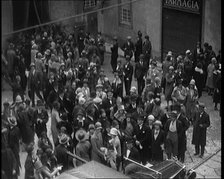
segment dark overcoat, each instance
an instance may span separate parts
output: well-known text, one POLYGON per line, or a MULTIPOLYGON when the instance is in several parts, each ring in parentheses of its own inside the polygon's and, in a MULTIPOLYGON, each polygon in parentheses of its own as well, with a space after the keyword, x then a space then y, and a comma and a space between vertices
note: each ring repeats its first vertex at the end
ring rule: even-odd
POLYGON ((184 152, 186 151, 187 147, 187 143, 186 132, 190 125, 190 124, 187 118, 181 114, 177 119, 178 120, 182 123, 182 128, 181 132, 179 136, 178 145, 178 151, 179 153, 184 152))
POLYGON ((152 142, 151 146, 152 146, 151 150, 152 154, 152 160, 158 161, 162 161, 163 159, 163 151, 161 147, 162 143, 163 145, 165 141, 165 135, 164 131, 160 129, 159 133, 156 139, 155 139, 154 135, 155 131, 153 128, 152 133, 152 142))
POLYGON ((193 125, 193 129, 192 144, 197 145, 204 145, 205 147, 206 143, 206 137, 207 127, 211 126, 210 125, 210 119, 209 115, 205 112, 200 116, 200 114, 198 111, 195 115, 193 125), (202 124, 202 127, 201 127, 198 125, 202 124))

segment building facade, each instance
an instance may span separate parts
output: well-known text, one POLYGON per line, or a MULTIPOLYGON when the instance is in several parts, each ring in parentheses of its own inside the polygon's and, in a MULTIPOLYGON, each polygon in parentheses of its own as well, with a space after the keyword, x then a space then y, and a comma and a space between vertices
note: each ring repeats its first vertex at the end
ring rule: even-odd
POLYGON ((130 2, 130 4, 123 5, 116 8, 112 8, 98 15, 98 29, 105 34, 111 36, 115 35, 124 40, 128 34, 132 36, 133 41, 136 41, 138 29, 145 35, 148 34, 152 43, 154 57, 160 57, 169 51, 173 51, 174 54, 184 54, 187 49, 193 51, 198 41, 202 43, 207 42, 213 46, 213 50, 217 53, 221 48, 221 0, 136 0, 138 1, 130 0, 110 0, 105 3, 105 6, 109 6, 120 3, 130 2))
POLYGON ((23 11, 27 11, 19 18, 19 11, 15 11, 15 1, 2 1, 2 34, 18 29, 19 24, 21 29, 31 24, 31 22, 39 24, 37 17, 37 12, 41 21, 42 22, 53 21, 71 16, 73 17, 57 23, 59 23, 66 26, 68 32, 81 28, 93 34, 100 32, 107 37, 112 39, 113 36, 117 36, 121 45, 129 34, 134 42, 137 40, 137 32, 140 30, 144 36, 149 35, 152 45, 152 51, 153 57, 163 57, 166 52, 171 50, 176 54, 182 54, 188 49, 193 50, 199 40, 202 43, 207 42, 212 45, 215 52, 217 53, 221 48, 221 0, 82 0, 61 0, 35 1, 35 4, 37 11, 32 10, 34 8, 32 3, 28 4, 20 0, 16 3, 23 2, 23 11), (100 10, 100 8, 104 8, 104 10, 100 10))

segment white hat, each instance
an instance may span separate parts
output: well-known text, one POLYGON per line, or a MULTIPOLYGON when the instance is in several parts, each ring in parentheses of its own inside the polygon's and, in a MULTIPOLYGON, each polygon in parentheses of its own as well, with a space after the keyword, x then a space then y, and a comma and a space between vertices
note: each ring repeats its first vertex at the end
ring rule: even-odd
POLYGON ((86 101, 85 98, 81 97, 79 99, 79 104, 83 105, 86 101))
POLYGON ((22 99, 20 95, 17 95, 16 98, 15 103, 21 103, 22 101, 22 99))
POLYGON ((149 115, 148 118, 150 120, 155 120, 155 117, 153 115, 149 115))
POLYGON ((168 56, 172 56, 172 51, 169 51, 167 55, 168 56))
POLYGON ((160 125, 158 126, 162 127, 162 122, 158 120, 157 120, 152 124, 155 125, 160 125))
POLYGON ((187 49, 186 54, 189 54, 190 52, 190 50, 188 50, 187 49))
POLYGON ((132 86, 130 90, 130 92, 135 92, 136 93, 137 92, 137 88, 134 86, 132 86))
POLYGON ((102 102, 102 99, 98 97, 97 97, 93 99, 93 102, 98 104, 102 102))
POLYGON ((110 131, 110 135, 113 135, 117 136, 118 134, 118 130, 115 128, 111 128, 110 131))
POLYGON ((195 85, 195 80, 193 79, 192 78, 189 84, 191 85, 195 85))

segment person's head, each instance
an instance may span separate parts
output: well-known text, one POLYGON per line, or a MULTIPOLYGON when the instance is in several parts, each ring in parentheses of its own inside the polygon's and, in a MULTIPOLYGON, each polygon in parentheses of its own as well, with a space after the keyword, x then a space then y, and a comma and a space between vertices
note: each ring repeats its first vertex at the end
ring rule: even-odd
POLYGON ((144 60, 144 54, 140 54, 139 59, 140 62, 143 62, 144 60))
POLYGON ((130 90, 130 95, 133 96, 131 95, 136 95, 137 93, 137 88, 134 86, 132 86, 130 90))
POLYGON ((118 106, 122 105, 122 98, 121 97, 117 97, 116 102, 117 107, 118 106))
POLYGON ((149 36, 147 35, 145 35, 145 39, 148 40, 149 40, 149 36))
POLYGON ((199 107, 199 111, 200 113, 204 112, 205 108, 205 104, 203 103, 199 103, 198 105, 199 107))
POLYGON ((60 108, 60 103, 56 101, 54 102, 53 103, 53 109, 54 109, 58 111, 60 108))
POLYGON ((195 86, 195 80, 193 79, 192 78, 189 84, 189 86, 192 90, 195 86))
POLYGON ((32 63, 30 65, 30 71, 31 71, 35 70, 35 65, 36 64, 32 63))
POLYGON ((83 87, 86 88, 88 87, 88 79, 84 79, 83 82, 83 87))
POLYGON ((115 80, 116 79, 119 79, 118 71, 117 73, 115 70, 114 75, 115 80))
POLYGON ((28 155, 32 155, 34 152, 34 144, 32 141, 30 144, 25 147, 25 149, 28 155))
POLYGON ((155 77, 155 81, 154 79, 156 85, 160 85, 161 83, 161 79, 159 77, 155 77))
POLYGON ((174 72, 174 68, 175 67, 171 66, 169 68, 169 73, 173 73, 174 72))
POLYGON ((133 139, 132 138, 128 138, 126 141, 126 145, 129 150, 131 150, 133 146, 133 139))
POLYGON ((122 63, 120 58, 118 58, 117 63, 118 66, 122 65, 120 64, 122 63))
POLYGON ((147 118, 148 125, 150 126, 154 123, 155 119, 156 118, 152 115, 149 115, 147 118))
POLYGON ((131 42, 129 41, 131 41, 131 36, 127 36, 127 41, 131 42))
POLYGON ((107 93, 108 99, 112 99, 113 98, 113 94, 112 89, 108 89, 107 93))
POLYGON ((102 117, 106 117, 106 113, 104 109, 102 108, 100 111, 102 117))
POLYGON ((186 56, 190 56, 191 54, 190 50, 186 50, 186 56))
POLYGON ((20 75, 16 75, 16 80, 18 83, 21 82, 21 78, 20 75))
POLYGON ((211 60, 212 65, 213 64, 216 64, 217 62, 216 58, 214 56, 211 60))
POLYGON ((201 46, 201 44, 198 40, 196 47, 197 45, 197 48, 200 48, 201 46))
POLYGON ((138 125, 142 125, 144 123, 144 119, 143 116, 139 116, 137 119, 137 123, 138 125))
POLYGON ((103 90, 103 85, 101 83, 96 85, 96 89, 98 92, 102 92, 103 90))
POLYGON ((116 137, 118 134, 118 132, 116 128, 114 127, 113 126, 110 130, 110 135, 112 138, 116 138, 116 137))
POLYGON ((73 81, 72 84, 72 89, 75 90, 76 90, 76 81, 73 81))
POLYGON ((150 91, 147 96, 147 100, 149 101, 153 99, 154 95, 155 94, 151 91, 150 91))
POLYGON ((154 102, 156 106, 160 106, 161 102, 160 98, 155 98, 154 102))
POLYGON ((155 130, 159 130, 162 126, 162 122, 158 120, 156 120, 153 124, 155 130))
POLYGON ((177 85, 178 87, 182 87, 182 79, 178 79, 177 81, 177 85))
POLYGON ((126 55, 125 60, 126 58, 126 63, 129 63, 131 59, 131 56, 130 55, 126 55))
POLYGON ((89 135, 93 135, 95 130, 95 128, 94 124, 89 124, 88 128, 89 134, 89 135))
POLYGON ((69 146, 69 138, 66 134, 62 134, 59 139, 59 144, 66 146, 66 147, 69 146))
POLYGON ((102 129, 102 124, 100 122, 96 122, 95 125, 95 130, 96 134, 97 134, 101 133, 102 129))
POLYGON ((119 130, 119 124, 117 120, 113 120, 112 123, 112 127, 117 128, 115 129, 119 130))

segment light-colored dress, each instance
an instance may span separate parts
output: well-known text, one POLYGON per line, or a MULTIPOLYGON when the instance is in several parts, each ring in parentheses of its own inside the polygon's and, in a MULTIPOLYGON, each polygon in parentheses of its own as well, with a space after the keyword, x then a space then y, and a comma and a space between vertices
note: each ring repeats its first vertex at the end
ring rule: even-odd
POLYGON ((198 91, 196 86, 192 89, 188 87, 187 88, 186 106, 186 116, 188 119, 192 119, 195 113, 196 108, 196 104, 198 97, 198 91))
POLYGON ((52 136, 54 144, 57 142, 58 138, 58 136, 59 132, 57 128, 57 124, 61 121, 62 121, 60 117, 59 118, 59 114, 57 110, 53 109, 52 108, 51 119, 51 128, 52 136))

